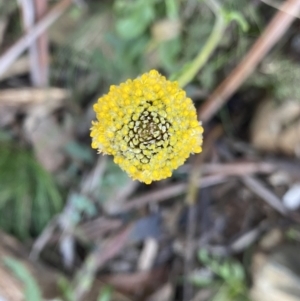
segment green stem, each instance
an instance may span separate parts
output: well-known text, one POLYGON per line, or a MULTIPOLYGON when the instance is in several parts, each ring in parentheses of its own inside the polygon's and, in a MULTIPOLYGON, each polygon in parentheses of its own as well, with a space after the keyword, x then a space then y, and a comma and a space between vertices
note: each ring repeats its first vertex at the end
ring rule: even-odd
POLYGON ((223 37, 223 33, 226 27, 227 22, 225 20, 223 14, 219 5, 215 0, 208 0, 207 3, 210 7, 213 12, 216 16, 216 20, 212 31, 209 37, 204 46, 194 60, 190 62, 190 66, 177 78, 178 84, 182 87, 186 86, 189 82, 191 82, 200 69, 204 66, 222 38, 223 37))
POLYGON ((165 0, 166 9, 167 13, 167 17, 170 19, 175 19, 176 21, 179 17, 178 10, 178 5, 177 1, 171 0, 165 0))

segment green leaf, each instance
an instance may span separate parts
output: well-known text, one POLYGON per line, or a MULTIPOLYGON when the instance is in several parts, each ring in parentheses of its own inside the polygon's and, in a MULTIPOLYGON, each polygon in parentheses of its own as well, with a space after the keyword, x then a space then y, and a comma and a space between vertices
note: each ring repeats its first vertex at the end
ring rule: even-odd
POLYGON ((36 301, 42 301, 42 295, 38 285, 35 280, 25 266, 20 262, 12 258, 8 257, 7 257, 3 259, 5 265, 12 271, 14 275, 24 283, 25 289, 25 300, 36 301))
POLYGON ((110 301, 112 298, 112 294, 113 292, 112 287, 108 286, 104 286, 106 287, 102 288, 99 294, 97 301, 110 301))
POLYGON ((208 252, 207 250, 202 248, 203 249, 200 249, 198 253, 198 257, 199 261, 205 264, 208 264, 210 262, 210 258, 209 257, 208 252))
POLYGON ((73 301, 75 298, 74 293, 74 289, 73 291, 72 285, 68 279, 63 276, 60 276, 58 280, 58 286, 60 290, 60 291, 64 297, 64 300, 69 301, 73 301))
POLYGON ((155 15, 155 13, 153 7, 148 5, 146 5, 140 9, 135 11, 132 15, 117 20, 116 24, 116 28, 117 32, 122 38, 127 39, 132 39, 138 37, 143 34, 152 21, 155 15))
POLYGON ((72 197, 71 201, 74 206, 74 209, 79 212, 87 214, 90 217, 94 216, 97 212, 97 211, 94 204, 92 203, 90 199, 83 195, 77 194, 73 194, 72 197))
POLYGON ((13 194, 10 188, 4 186, 2 190, 1 189, 0 202, 0 211, 1 209, 1 208, 5 206, 7 202, 11 199, 13 194))
POLYGON ((231 273, 231 266, 229 262, 227 261, 224 262, 224 263, 220 265, 219 270, 219 276, 220 276, 224 279, 222 280, 226 280, 234 276, 231 273))

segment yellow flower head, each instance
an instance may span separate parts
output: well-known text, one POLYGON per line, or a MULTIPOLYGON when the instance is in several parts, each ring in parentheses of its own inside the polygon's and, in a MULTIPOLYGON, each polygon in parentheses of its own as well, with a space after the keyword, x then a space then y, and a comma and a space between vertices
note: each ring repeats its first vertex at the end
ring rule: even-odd
POLYGON ((109 93, 100 98, 94 107, 98 121, 93 121, 91 130, 92 146, 101 153, 113 155, 115 162, 133 178, 148 184, 156 180, 160 180, 171 176, 173 170, 181 166, 191 153, 201 153, 203 127, 197 120, 196 111, 191 99, 186 97, 185 92, 179 87, 177 82, 170 82, 156 71, 152 70, 133 80, 128 80, 118 86, 111 86, 109 93))

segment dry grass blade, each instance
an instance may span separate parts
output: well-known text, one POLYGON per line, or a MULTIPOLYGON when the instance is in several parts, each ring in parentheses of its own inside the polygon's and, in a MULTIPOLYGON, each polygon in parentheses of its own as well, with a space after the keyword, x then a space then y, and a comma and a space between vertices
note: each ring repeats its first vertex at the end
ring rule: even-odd
POLYGON ((158 242, 154 238, 150 238, 150 237, 145 240, 144 246, 139 258, 138 263, 138 270, 141 271, 149 271, 153 267, 154 261, 157 255, 159 246, 158 242))
POLYGON ((11 77, 17 76, 23 74, 28 73, 30 69, 30 65, 29 58, 26 54, 26 56, 23 56, 18 59, 12 64, 10 68, 1 75, 0 76, 0 81, 5 80, 11 77))
MULTIPOLYGON (((22 11, 22 17, 24 32, 28 32, 33 26, 35 21, 35 11, 34 2, 30 0, 21 0, 19 1, 22 11)), ((28 53, 30 61, 31 80, 32 80, 33 85, 37 85, 37 83, 39 79, 39 68, 38 64, 37 55, 38 50, 37 47, 36 42, 33 42, 28 48, 28 53)))
POLYGON ((52 236, 56 227, 57 227, 58 222, 58 218, 56 215, 48 224, 40 235, 35 241, 32 247, 29 257, 33 260, 37 260, 41 251, 42 251, 45 246, 52 236))
MULTIPOLYGON (((30 65, 31 77, 32 84, 35 86, 42 87, 47 85, 48 79, 48 60, 49 62, 48 53, 48 42, 47 38, 46 33, 42 33, 36 41, 33 41, 29 48, 30 65)), ((23 26, 25 32, 29 32, 33 27, 36 21, 40 20, 42 16, 43 16, 47 9, 47 0, 20 0, 20 4, 22 9, 23 19, 23 26)))
POLYGON ((239 253, 243 251, 254 243, 262 233, 264 231, 265 231, 268 226, 268 222, 266 221, 262 221, 259 226, 245 233, 231 243, 230 248, 231 253, 239 253))
MULTIPOLYGON (((122 206, 118 211, 121 212, 132 210, 142 207, 150 203, 161 202, 184 193, 187 188, 187 183, 181 183, 179 184, 171 185, 165 188, 160 189, 152 192, 146 193, 144 195, 132 199, 122 206)), ((219 184, 225 182, 228 178, 223 176, 217 175, 210 176, 204 177, 197 183, 198 187, 206 187, 219 184)))
POLYGON ((243 162, 221 163, 205 163, 201 165, 201 169, 203 174, 212 174, 231 175, 236 176, 241 175, 246 175, 258 173, 263 173, 268 174, 272 172, 276 169, 276 165, 271 163, 263 162, 248 162, 243 162))
MULTIPOLYGON (((48 37, 45 31, 39 37, 36 41, 36 59, 35 57, 36 63, 36 71, 34 74, 33 80, 35 85, 40 87, 48 85, 49 62, 48 43, 48 37)), ((37 21, 41 20, 41 19, 47 10, 48 6, 48 0, 34 0, 35 12, 35 17, 37 21)))
MULTIPOLYGON (((281 201, 274 193, 261 183, 261 181, 257 179, 253 176, 247 175, 242 175, 241 178, 242 181, 252 192, 260 197, 273 208, 283 215, 287 215, 287 211, 283 205, 281 201)), ((223 154, 228 161, 233 161, 234 157, 228 152, 224 153, 223 154)))
POLYGON ((90 221, 85 222, 79 226, 78 227, 78 231, 85 237, 90 241, 96 241, 102 238, 103 236, 116 231, 120 229, 123 225, 123 223, 120 219, 114 218, 116 219, 103 217, 102 216, 90 221))
POLYGON ((62 15, 71 4, 73 0, 63 0, 55 5, 44 18, 35 25, 29 32, 25 34, 12 46, 0 57, 0 77, 4 73, 29 46, 54 22, 62 15))
POLYGON ((62 104, 62 101, 70 96, 69 90, 58 88, 45 88, 47 89, 39 88, 21 88, 19 89, 5 89, 0 91, 0 106, 4 105, 7 106, 33 105, 35 105, 43 103, 47 103, 49 99, 56 104, 62 104))
POLYGON ((259 180, 249 176, 244 176, 243 175, 242 180, 247 187, 254 193, 260 197, 264 200, 272 207, 282 214, 287 216, 287 211, 278 197, 263 185, 259 180))

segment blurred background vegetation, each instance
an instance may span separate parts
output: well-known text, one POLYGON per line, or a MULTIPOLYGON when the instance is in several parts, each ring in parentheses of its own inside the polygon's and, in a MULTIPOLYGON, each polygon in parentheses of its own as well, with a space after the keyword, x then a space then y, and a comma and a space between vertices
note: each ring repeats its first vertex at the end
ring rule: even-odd
MULTIPOLYGON (((185 273, 185 239, 189 229, 187 207, 185 203, 186 187, 191 171, 190 161, 167 180, 147 186, 133 181, 113 163, 111 158, 97 155, 90 147, 89 127, 94 116, 92 106, 99 97, 108 91, 109 86, 137 76, 152 69, 156 69, 169 78, 176 79, 190 67, 212 33, 217 17, 224 18, 224 31, 215 49, 203 67, 185 88, 198 109, 218 85, 242 59, 278 9, 256 0, 214 0, 220 5, 219 16, 215 15, 208 0, 116 0, 112 1, 78 0, 71 4, 43 35, 48 41, 47 56, 50 64, 43 67, 49 69, 48 84, 40 87, 32 81, 32 52, 26 51, 0 77, 0 253, 3 263, 0 269, 0 295, 12 297, 4 300, 45 300, 48 290, 61 300, 240 300, 276 300, 269 298, 263 299, 261 292, 249 293, 251 287, 261 275, 253 272, 251 266, 258 260, 255 252, 262 249, 266 255, 281 244, 288 242, 299 247, 298 204, 291 216, 281 215, 257 197, 256 192, 239 184, 242 175, 233 173, 226 176, 225 184, 201 190, 194 209, 200 220, 194 220, 196 230, 194 234, 194 265, 185 273), (2 293, 5 273, 18 281, 2 293), (147 250, 154 256, 149 267, 144 270, 142 262, 147 250), (235 251, 234 241, 244 236, 243 248, 235 251), (266 247, 260 243, 266 235, 272 240, 271 247, 266 247), (9 294, 18 289, 22 298, 9 294), (185 295, 187 287, 192 289, 192 293, 185 295), (39 276, 44 273, 51 283, 39 276), (42 262, 46 266, 36 267, 42 262)), ((222 169, 213 170, 211 163, 254 162, 273 164, 271 171, 263 172, 258 167, 259 179, 282 201, 286 192, 299 183, 298 157, 300 153, 299 99, 300 77, 299 22, 297 19, 273 50, 264 59, 254 73, 205 128, 207 133, 218 125, 222 130, 221 138, 212 138, 211 149, 203 160, 203 176, 222 174, 222 169), (234 157, 228 161, 228 152, 234 157), (286 160, 293 160, 288 166, 286 160)), ((0 59, 28 28, 23 24, 28 6, 25 1, 0 0, 0 59)), ((263 257, 267 267, 279 264, 286 267, 286 258, 291 259, 293 252, 283 250, 278 257, 263 257)), ((57 5, 60 1, 48 1, 48 8, 57 5)), ((280 300, 300 300, 300 294, 297 298, 280 300)))

